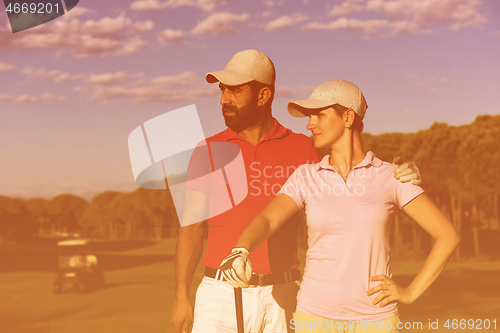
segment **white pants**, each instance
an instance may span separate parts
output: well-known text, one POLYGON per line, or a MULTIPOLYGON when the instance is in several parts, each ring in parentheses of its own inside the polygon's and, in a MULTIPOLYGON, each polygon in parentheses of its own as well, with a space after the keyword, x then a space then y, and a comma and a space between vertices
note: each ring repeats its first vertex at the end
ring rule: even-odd
MULTIPOLYGON (((290 325, 296 306, 296 298, 299 287, 297 281, 262 287, 251 287, 242 289, 244 323, 245 333, 289 333, 293 332, 290 325)), ((237 332, 234 290, 228 283, 219 281, 205 276, 197 289, 192 333, 233 333, 237 332)))

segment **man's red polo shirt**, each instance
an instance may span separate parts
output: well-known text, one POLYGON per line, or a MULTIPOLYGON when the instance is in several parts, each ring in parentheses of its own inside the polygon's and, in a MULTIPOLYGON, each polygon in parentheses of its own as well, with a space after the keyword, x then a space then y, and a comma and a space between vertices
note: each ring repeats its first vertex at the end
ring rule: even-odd
MULTIPOLYGON (((209 219, 209 228, 206 254, 202 261, 204 265, 217 269, 222 261, 236 244, 243 231, 277 194, 281 187, 298 166, 307 163, 318 163, 323 155, 314 147, 311 139, 302 134, 297 134, 284 127, 275 119, 273 128, 269 134, 255 146, 243 139, 236 133, 228 128, 224 131, 206 139, 209 146, 211 142, 230 142, 238 145, 241 150, 245 166, 248 188, 248 194, 243 201, 228 211, 209 219)), ((298 260, 296 255, 297 241, 298 219, 292 219, 287 222, 250 255, 254 272, 261 274, 269 274, 273 272, 285 271, 298 266, 298 260)), ((209 194, 209 201, 211 194, 209 185, 202 177, 199 181, 191 181, 185 185, 192 189, 209 194)), ((192 169, 199 169, 201 165, 194 165, 192 158, 187 174, 200 172, 192 169)), ((203 168, 211 167, 206 164, 203 168)))

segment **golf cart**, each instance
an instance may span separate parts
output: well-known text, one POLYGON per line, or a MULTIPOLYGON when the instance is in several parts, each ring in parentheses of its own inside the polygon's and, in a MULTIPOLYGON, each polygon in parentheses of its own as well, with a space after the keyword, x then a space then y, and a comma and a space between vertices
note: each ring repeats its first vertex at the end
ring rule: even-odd
POLYGON ((71 239, 57 242, 59 252, 58 261, 58 272, 53 287, 53 292, 57 295, 69 290, 74 290, 83 293, 97 289, 104 285, 104 274, 93 251, 92 246, 93 241, 88 239, 71 239))

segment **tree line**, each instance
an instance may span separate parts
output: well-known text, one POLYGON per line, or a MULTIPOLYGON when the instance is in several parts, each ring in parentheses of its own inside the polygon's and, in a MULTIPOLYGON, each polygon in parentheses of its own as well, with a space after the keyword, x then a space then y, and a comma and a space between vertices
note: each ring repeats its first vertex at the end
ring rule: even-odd
MULTIPOLYGON (((401 156, 403 160, 412 160, 417 164, 423 179, 422 186, 429 196, 452 222, 462 236, 462 243, 454 254, 457 259, 464 257, 485 258, 500 258, 500 241, 499 228, 500 214, 499 205, 500 183, 500 116, 480 115, 471 124, 459 126, 450 126, 445 123, 435 123, 429 129, 411 133, 392 133, 377 135, 364 134, 365 149, 374 151, 379 158, 389 161, 395 156, 401 156)), ((394 227, 393 252, 396 257, 404 257, 404 244, 409 245, 414 258, 420 259, 433 243, 430 236, 424 238, 424 233, 418 225, 408 219, 405 214, 400 212, 395 216, 394 227)))
POLYGON ((111 240, 124 239, 159 239, 163 237, 175 237, 178 224, 177 217, 169 191, 138 188, 131 192, 105 191, 94 196, 90 202, 81 197, 71 194, 60 194, 51 199, 39 198, 23 199, 0 196, 0 243, 8 241, 14 242, 27 239, 34 236, 43 237, 59 236, 64 237, 86 237, 111 240))
MULTIPOLYGON (((423 178, 423 189, 453 223, 462 236, 462 243, 455 255, 456 259, 469 258, 499 259, 500 253, 499 210, 500 176, 500 116, 481 115, 472 124, 458 126, 451 126, 445 123, 435 123, 428 129, 412 133, 362 134, 365 151, 371 150, 382 160, 391 161, 394 156, 399 156, 404 160, 415 161, 423 178)), ((37 198, 23 199, 0 196, 0 242, 16 241, 35 236, 89 237, 110 240, 123 239, 166 238, 175 237, 179 223, 169 191, 138 188, 131 192, 106 191, 96 195, 89 201, 72 194, 60 194, 51 199, 37 198)), ((421 259, 432 245, 432 239, 401 211, 393 216, 392 256, 401 259, 421 259)), ((299 235, 299 243, 305 245, 306 230, 304 224, 299 235)))

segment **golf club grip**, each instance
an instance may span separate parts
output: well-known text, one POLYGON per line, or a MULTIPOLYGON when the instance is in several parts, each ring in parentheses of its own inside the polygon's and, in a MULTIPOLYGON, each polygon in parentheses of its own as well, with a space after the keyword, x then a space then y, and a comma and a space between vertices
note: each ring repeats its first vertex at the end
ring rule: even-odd
POLYGON ((242 289, 240 288, 234 288, 235 302, 236 313, 237 327, 238 333, 244 333, 244 324, 243 315, 242 294, 242 289))

